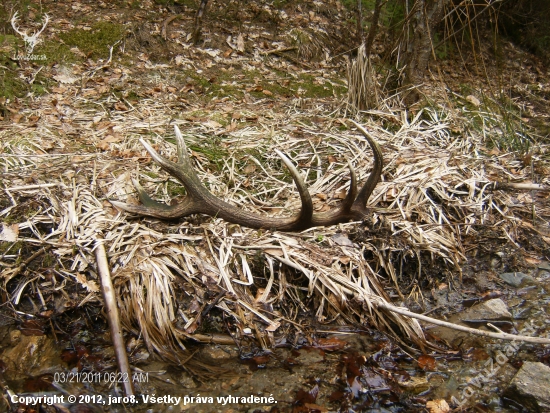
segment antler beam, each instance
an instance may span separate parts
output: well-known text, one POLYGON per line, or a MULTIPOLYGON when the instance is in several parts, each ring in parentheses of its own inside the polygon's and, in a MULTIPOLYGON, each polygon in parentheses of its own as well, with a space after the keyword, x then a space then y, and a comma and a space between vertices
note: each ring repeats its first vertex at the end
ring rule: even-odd
POLYGON ((228 203, 216 197, 203 186, 190 161, 184 140, 179 128, 175 126, 178 162, 173 162, 161 156, 147 143, 143 139, 139 140, 153 159, 163 169, 182 183, 187 192, 186 198, 179 204, 171 206, 152 200, 137 181, 133 181, 143 205, 134 205, 111 201, 113 205, 121 209, 132 213, 164 219, 175 219, 198 213, 222 218, 229 222, 252 228, 261 228, 288 231, 295 231, 317 226, 327 226, 354 220, 363 220, 368 214, 366 204, 381 176, 383 165, 383 157, 380 147, 362 126, 352 121, 368 142, 374 154, 374 163, 373 168, 367 180, 359 192, 357 190, 356 175, 352 165, 348 162, 351 174, 350 189, 340 206, 324 213, 314 213, 312 200, 305 183, 297 169, 283 153, 277 150, 275 151, 288 168, 297 187, 302 204, 300 212, 288 217, 270 217, 249 212, 228 203))

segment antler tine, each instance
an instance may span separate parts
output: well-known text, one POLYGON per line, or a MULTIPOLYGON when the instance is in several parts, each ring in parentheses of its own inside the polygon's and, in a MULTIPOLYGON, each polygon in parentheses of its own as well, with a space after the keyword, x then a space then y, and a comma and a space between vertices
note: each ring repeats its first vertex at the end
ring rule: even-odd
POLYGON ((311 222, 313 214, 313 204, 311 196, 308 191, 305 183, 296 167, 292 163, 289 158, 280 151, 275 148, 275 153, 278 155, 289 170, 291 174, 295 184, 297 187, 302 205, 301 210, 299 217, 299 221, 306 225, 311 225, 311 222))
POLYGON ((301 212, 290 217, 280 218, 265 217, 238 208, 214 196, 203 186, 190 161, 184 140, 179 128, 175 125, 175 129, 178 157, 178 164, 161 156, 146 142, 142 139, 139 140, 155 162, 159 164, 162 168, 181 182, 187 190, 187 196, 180 204, 169 206, 152 200, 143 190, 139 184, 136 186, 140 199, 144 205, 130 205, 115 201, 110 201, 114 206, 133 213, 167 219, 175 219, 195 213, 202 213, 212 216, 218 216, 228 221, 254 228, 274 228, 286 230, 294 230, 310 227, 313 211, 313 203, 305 184, 298 171, 286 156, 277 151, 282 160, 289 169, 298 189, 302 203, 301 212))
POLYGON ((348 160, 351 178, 349 191, 340 207, 323 213, 314 214, 312 200, 305 183, 299 172, 287 156, 278 150, 274 150, 289 170, 298 190, 302 204, 300 212, 290 217, 281 218, 267 217, 245 211, 226 202, 216 197, 203 186, 189 158, 184 140, 179 128, 175 126, 178 159, 177 163, 169 160, 161 156, 146 142, 142 139, 139 140, 155 162, 171 175, 178 179, 186 188, 187 196, 180 204, 169 206, 152 200, 145 192, 138 182, 134 182, 141 201, 143 205, 132 205, 111 201, 112 204, 124 210, 138 214, 167 219, 174 219, 197 213, 201 213, 222 218, 230 222, 254 228, 265 228, 291 231, 305 229, 316 226, 325 226, 349 221, 363 219, 367 213, 366 204, 376 185, 381 175, 383 164, 383 157, 379 146, 364 128, 352 121, 365 137, 374 152, 374 166, 366 182, 357 195, 357 178, 353 167, 348 160))
POLYGON ((354 124, 362 134, 368 142, 373 152, 374 158, 373 168, 367 180, 359 192, 353 204, 352 209, 366 213, 367 212, 366 205, 369 198, 381 177, 383 166, 383 155, 380 147, 367 130, 353 120, 349 121, 354 124))

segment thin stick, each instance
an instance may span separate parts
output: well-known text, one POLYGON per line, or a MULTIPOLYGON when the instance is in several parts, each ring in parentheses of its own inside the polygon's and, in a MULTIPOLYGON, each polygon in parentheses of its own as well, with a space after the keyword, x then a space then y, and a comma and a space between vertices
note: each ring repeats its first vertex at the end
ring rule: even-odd
POLYGON ((505 190, 515 190, 513 189, 522 190, 531 190, 546 191, 550 191, 550 187, 545 186, 540 184, 528 183, 512 183, 498 182, 494 182, 492 185, 494 189, 505 190))
POLYGON ((166 39, 167 41, 167 27, 173 20, 185 17, 181 14, 177 14, 169 17, 165 20, 162 26, 161 35, 165 41, 166 39))
POLYGON ((41 255, 45 253, 50 247, 51 246, 47 246, 39 250, 34 253, 18 267, 9 275, 9 279, 13 278, 23 271, 29 264, 41 255))
POLYGON ((102 239, 97 239, 95 245, 95 253, 98 267, 108 320, 110 327, 112 340, 119 369, 123 376, 125 376, 129 379, 123 382, 125 393, 128 396, 134 395, 133 383, 127 355, 123 339, 121 326, 119 317, 116 297, 111 278, 108 261, 105 248, 102 239))
POLYGON ((533 337, 503 333, 498 333, 480 330, 459 325, 439 320, 396 307, 380 300, 377 300, 376 304, 379 308, 383 308, 390 311, 410 317, 452 329, 465 332, 476 335, 500 339, 515 341, 521 341, 540 344, 550 344, 550 339, 538 337, 533 337))

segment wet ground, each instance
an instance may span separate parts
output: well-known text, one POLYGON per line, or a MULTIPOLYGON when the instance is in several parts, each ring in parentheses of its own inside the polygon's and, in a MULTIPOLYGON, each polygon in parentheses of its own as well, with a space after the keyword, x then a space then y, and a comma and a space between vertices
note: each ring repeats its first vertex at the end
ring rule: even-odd
MULTIPOLYGON (((189 349, 195 359, 220 369, 216 379, 204 379, 170 363, 154 360, 139 340, 130 337, 127 342, 136 394, 135 399, 125 398, 120 381, 126 379, 116 374, 116 364, 107 327, 99 311, 95 314, 82 314, 65 325, 66 330, 48 328, 38 320, 15 324, 9 317, 2 317, 4 325, 1 330, 2 346, 0 357, 3 385, 7 386, 0 407, 1 411, 9 410, 7 401, 14 392, 19 397, 52 397, 42 400, 42 407, 10 403, 12 412, 57 411, 169 412, 176 411, 205 412, 312 412, 347 411, 374 412, 449 411, 449 406, 464 411, 519 412, 522 404, 506 391, 517 372, 526 362, 542 362, 548 366, 550 359, 548 346, 482 338, 440 327, 425 326, 428 337, 441 350, 421 352, 399 346, 379 333, 363 328, 324 326, 301 337, 279 337, 277 348, 264 351, 249 343, 234 345, 190 345, 189 349), (76 402, 70 404, 68 396, 76 396, 76 402)), ((458 292, 443 284, 425 300, 432 308, 430 316, 482 329, 489 321, 505 332, 542 337, 549 337, 548 284, 550 269, 547 262, 542 262, 526 271, 527 278, 515 288, 507 284, 493 271, 478 272, 469 292, 458 292), (491 294, 471 294, 480 286, 491 294), (454 314, 449 308, 460 310, 454 314)), ((466 286, 471 275, 465 270, 466 286)))

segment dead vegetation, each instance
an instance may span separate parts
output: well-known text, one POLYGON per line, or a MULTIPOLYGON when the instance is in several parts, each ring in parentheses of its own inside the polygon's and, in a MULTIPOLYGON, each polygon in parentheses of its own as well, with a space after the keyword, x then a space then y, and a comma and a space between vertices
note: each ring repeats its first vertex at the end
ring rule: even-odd
MULTIPOLYGON (((462 265, 488 231, 514 245, 519 253, 541 258, 550 241, 547 193, 492 190, 493 182, 532 182, 548 186, 548 143, 531 142, 528 160, 519 156, 506 145, 489 145, 508 133, 500 116, 465 95, 447 93, 438 83, 431 96, 446 96, 432 105, 405 110, 386 107, 361 112, 357 117, 381 146, 385 160, 382 177, 369 202, 370 217, 364 221, 312 228, 298 233, 250 229, 199 215, 177 223, 131 217, 112 208, 108 198, 133 203, 136 195, 130 179, 137 178, 156 199, 170 203, 184 194, 175 181, 159 170, 137 140, 142 136, 168 158, 175 159, 176 151, 170 131, 175 123, 187 134, 191 159, 202 182, 217 196, 238 207, 266 215, 283 215, 300 205, 291 181, 275 154, 275 148, 287 154, 303 176, 319 213, 339 205, 349 186, 348 160, 354 167, 363 183, 373 162, 364 141, 341 120, 343 67, 334 66, 332 56, 315 64, 303 60, 320 56, 325 49, 308 34, 293 33, 287 45, 249 25, 245 37, 235 31, 222 38, 213 36, 215 26, 203 30, 204 45, 190 47, 190 18, 172 21, 165 41, 160 37, 160 20, 129 30, 128 44, 142 53, 125 51, 120 43, 111 49, 112 58, 91 56, 74 66, 58 62, 42 70, 48 73, 47 92, 3 101, 4 119, 0 127, 3 196, 0 205, 3 224, 0 258, 5 304, 21 318, 35 316, 48 309, 61 314, 65 309, 54 304, 64 300, 73 309, 101 302, 93 248, 97 239, 104 239, 125 331, 142 341, 147 349, 208 378, 220 376, 220 369, 192 359, 186 349, 187 340, 253 342, 260 348, 270 348, 281 335, 296 342, 310 333, 312 325, 368 325, 386 333, 414 352, 428 345, 418 321, 380 308, 378 302, 400 304, 408 300, 423 304, 424 289, 433 288, 437 280, 460 287, 462 265), (522 248, 520 238, 532 235, 540 243, 528 252, 522 248), (170 42, 163 60, 148 46, 170 42), (214 312, 224 320, 217 325, 205 323, 207 313, 214 312)), ((281 11, 257 9, 252 22, 286 20, 281 11)), ((296 15, 322 27, 328 19, 323 11, 296 15)), ((14 70, 36 77, 39 67, 27 65, 14 70)))

